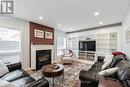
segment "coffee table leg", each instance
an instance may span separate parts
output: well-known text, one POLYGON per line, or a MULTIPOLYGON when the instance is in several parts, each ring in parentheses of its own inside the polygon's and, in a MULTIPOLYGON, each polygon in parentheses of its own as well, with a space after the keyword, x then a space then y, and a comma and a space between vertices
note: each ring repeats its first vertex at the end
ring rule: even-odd
POLYGON ((54 76, 53 78, 53 87, 54 87, 54 76))
POLYGON ((64 82, 64 70, 63 72, 62 83, 64 82))

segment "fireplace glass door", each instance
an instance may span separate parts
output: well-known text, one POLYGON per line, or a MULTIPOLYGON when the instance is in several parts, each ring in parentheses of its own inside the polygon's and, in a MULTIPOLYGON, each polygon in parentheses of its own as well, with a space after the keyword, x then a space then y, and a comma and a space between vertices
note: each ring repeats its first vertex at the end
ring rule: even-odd
POLYGON ((37 70, 41 69, 44 65, 51 64, 51 50, 37 50, 36 53, 36 70, 37 70))

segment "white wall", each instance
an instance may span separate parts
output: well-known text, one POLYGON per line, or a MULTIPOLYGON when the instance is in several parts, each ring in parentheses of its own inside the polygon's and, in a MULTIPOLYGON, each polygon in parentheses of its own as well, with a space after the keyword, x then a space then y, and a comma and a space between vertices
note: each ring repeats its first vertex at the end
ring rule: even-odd
POLYGON ((5 27, 15 29, 20 29, 22 33, 21 37, 22 35, 21 40, 22 38, 21 42, 22 40, 21 44, 22 42, 21 47, 21 52, 22 50, 21 55, 22 66, 25 70, 25 68, 29 68, 29 58, 30 60, 29 55, 29 22, 22 20, 18 19, 11 17, 13 18, 9 18, 5 17, 6 18, 0 18, 0 27, 5 27))
POLYGON ((117 32, 117 50, 120 51, 122 50, 122 40, 121 42, 122 38, 122 33, 121 35, 122 30, 122 26, 119 26, 115 27, 106 28, 91 30, 82 32, 72 33, 67 35, 67 37, 76 37, 90 35, 94 35, 102 33, 116 32, 117 32))
POLYGON ((128 27, 130 31, 130 9, 129 9, 122 23, 123 24, 122 28, 123 26, 122 33, 122 37, 123 37, 122 41, 123 45, 122 46, 123 50, 127 55, 130 60, 130 41, 129 43, 127 42, 126 41, 126 32, 128 29, 128 27))

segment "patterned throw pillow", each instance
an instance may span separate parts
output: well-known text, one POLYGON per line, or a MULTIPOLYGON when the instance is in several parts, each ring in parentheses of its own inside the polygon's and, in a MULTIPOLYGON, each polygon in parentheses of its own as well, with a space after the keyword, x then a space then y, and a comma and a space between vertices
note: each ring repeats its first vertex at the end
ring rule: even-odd
POLYGON ((115 67, 117 63, 121 61, 121 60, 125 60, 124 55, 121 54, 119 55, 114 56, 111 64, 110 67, 111 68, 115 67))
POLYGON ((121 54, 125 56, 126 55, 122 52, 113 52, 112 55, 116 56, 121 54))

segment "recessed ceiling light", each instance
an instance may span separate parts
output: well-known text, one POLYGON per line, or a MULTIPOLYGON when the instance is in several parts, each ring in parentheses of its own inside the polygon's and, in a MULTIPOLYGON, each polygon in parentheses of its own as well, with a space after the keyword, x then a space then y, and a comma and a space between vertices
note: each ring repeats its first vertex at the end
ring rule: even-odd
POLYGON ((99 22, 100 25, 104 24, 102 23, 104 22, 99 22))
POLYGON ((99 15, 99 12, 95 12, 94 15, 97 16, 99 15))
POLYGON ((44 18, 40 16, 38 19, 42 20, 44 18))
POLYGON ((57 25, 60 27, 63 25, 59 24, 57 25))

